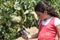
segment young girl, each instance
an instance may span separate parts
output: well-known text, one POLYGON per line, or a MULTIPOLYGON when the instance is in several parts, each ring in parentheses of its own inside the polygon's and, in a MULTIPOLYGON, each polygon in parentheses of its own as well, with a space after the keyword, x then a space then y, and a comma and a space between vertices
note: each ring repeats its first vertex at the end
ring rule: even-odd
POLYGON ((37 4, 35 7, 35 11, 38 16, 40 20, 39 21, 39 32, 37 34, 30 36, 27 37, 30 38, 37 38, 38 36, 38 40, 55 40, 56 34, 58 35, 58 40, 60 40, 60 19, 58 17, 57 13, 56 13, 54 8, 48 3, 46 2, 41 1, 38 3, 37 4))

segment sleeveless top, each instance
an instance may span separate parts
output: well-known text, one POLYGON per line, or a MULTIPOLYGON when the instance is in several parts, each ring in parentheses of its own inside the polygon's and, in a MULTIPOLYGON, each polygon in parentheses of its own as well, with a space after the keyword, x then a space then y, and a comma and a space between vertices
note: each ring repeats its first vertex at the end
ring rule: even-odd
POLYGON ((47 25, 42 25, 42 21, 39 22, 39 29, 38 36, 38 40, 55 40, 56 34, 56 27, 54 25, 54 21, 56 17, 53 17, 49 22, 47 25))

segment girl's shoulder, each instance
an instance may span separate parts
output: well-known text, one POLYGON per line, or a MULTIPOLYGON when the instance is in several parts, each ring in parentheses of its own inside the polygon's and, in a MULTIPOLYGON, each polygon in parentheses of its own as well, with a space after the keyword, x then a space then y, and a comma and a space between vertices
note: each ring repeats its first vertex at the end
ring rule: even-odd
POLYGON ((60 25, 60 19, 56 17, 54 23, 55 26, 60 25))

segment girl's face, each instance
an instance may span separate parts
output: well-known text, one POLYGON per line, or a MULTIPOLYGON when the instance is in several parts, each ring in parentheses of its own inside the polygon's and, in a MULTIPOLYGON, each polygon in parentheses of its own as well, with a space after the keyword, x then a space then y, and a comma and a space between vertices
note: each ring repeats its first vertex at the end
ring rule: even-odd
POLYGON ((42 20, 46 19, 47 15, 47 12, 44 12, 44 13, 36 11, 37 16, 42 20))

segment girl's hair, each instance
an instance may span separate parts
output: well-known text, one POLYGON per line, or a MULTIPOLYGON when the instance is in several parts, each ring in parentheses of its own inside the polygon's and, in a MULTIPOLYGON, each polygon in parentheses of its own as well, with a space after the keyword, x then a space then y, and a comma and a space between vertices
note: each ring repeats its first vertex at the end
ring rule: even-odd
POLYGON ((42 1, 38 2, 34 9, 36 11, 44 13, 42 12, 47 11, 47 13, 51 16, 58 17, 58 15, 54 8, 48 3, 45 1, 42 1))

